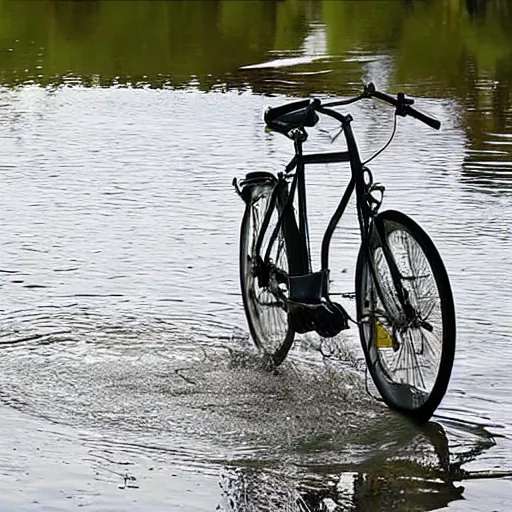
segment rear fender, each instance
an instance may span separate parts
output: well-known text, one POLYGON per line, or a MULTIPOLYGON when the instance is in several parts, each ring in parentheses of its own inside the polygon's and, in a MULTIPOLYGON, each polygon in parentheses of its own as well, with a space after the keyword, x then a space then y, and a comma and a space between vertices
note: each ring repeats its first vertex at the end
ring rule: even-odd
POLYGON ((265 193, 268 192, 268 188, 274 186, 277 182, 277 178, 270 172, 259 171, 248 173, 243 179, 239 181, 235 178, 233 180, 233 185, 236 191, 246 204, 249 204, 255 201, 265 193))

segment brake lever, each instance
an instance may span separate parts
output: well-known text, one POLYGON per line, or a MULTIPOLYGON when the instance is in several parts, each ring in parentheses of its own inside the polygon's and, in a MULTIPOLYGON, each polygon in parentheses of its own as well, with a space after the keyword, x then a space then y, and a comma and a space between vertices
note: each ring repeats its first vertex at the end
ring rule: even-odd
POLYGON ((410 98, 406 98, 404 94, 404 93, 398 93, 397 96, 397 101, 398 103, 396 108, 395 115, 400 115, 398 116, 405 117, 407 114, 407 107, 413 105, 414 103, 414 99, 410 98))

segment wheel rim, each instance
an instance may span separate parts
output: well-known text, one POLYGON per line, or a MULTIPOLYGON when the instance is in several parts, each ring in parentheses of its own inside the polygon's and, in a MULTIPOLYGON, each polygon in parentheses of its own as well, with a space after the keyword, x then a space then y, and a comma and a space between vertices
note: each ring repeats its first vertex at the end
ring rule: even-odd
MULTIPOLYGON (((266 287, 261 287, 258 281, 255 256, 255 248, 258 234, 271 198, 271 189, 266 193, 253 202, 247 214, 246 223, 246 231, 244 235, 241 259, 241 266, 247 313, 254 341, 258 347, 273 354, 281 347, 288 334, 288 316, 284 308, 284 303, 266 287)), ((286 249, 282 232, 280 232, 271 252, 271 263, 280 270, 288 274, 288 269, 286 249)), ((277 222, 277 213, 274 212, 265 235, 260 253, 264 256, 269 239, 277 222)), ((276 273, 271 271, 270 280, 280 289, 284 296, 288 296, 288 287, 286 283, 277 284, 276 273)))
POLYGON ((401 276, 402 283, 409 296, 409 301, 417 313, 418 321, 416 325, 406 324, 404 315, 392 283, 390 271, 384 257, 382 249, 374 239, 371 250, 373 255, 383 299, 379 297, 368 262, 363 263, 362 274, 362 294, 361 315, 365 342, 379 387, 392 398, 393 402, 401 408, 416 409, 424 405, 432 392, 437 381, 441 365, 444 335, 443 315, 441 295, 431 266, 422 248, 409 231, 402 225, 385 220, 385 231, 389 246, 401 276), (388 334, 391 343, 386 341, 383 331, 388 334))

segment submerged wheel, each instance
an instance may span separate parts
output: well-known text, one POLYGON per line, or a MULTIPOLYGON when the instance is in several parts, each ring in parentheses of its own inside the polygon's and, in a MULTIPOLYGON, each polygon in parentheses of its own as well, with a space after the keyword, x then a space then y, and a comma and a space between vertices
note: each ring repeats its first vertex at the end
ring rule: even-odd
POLYGON ((360 250, 356 271, 356 303, 361 341, 368 369, 378 390, 386 404, 420 422, 427 421, 435 411, 446 393, 454 360, 456 330, 453 297, 448 277, 440 255, 429 237, 418 224, 402 213, 395 211, 387 211, 378 215, 371 228, 369 248, 374 264, 375 274, 371 269, 367 256, 360 250), (413 311, 412 319, 406 315, 397 294, 389 266, 384 256, 382 241, 375 226, 378 222, 382 223, 382 231, 398 270, 399 278, 413 311))
MULTIPOLYGON (((255 248, 265 215, 271 204, 272 192, 275 186, 272 182, 258 185, 257 192, 248 200, 241 226, 240 245, 240 280, 244 307, 248 324, 252 338, 257 347, 273 358, 273 365, 279 365, 284 361, 293 343, 295 331, 290 327, 283 297, 288 297, 289 290, 288 277, 288 249, 283 229, 280 230, 270 252, 270 266, 265 277, 261 276, 264 272, 258 265, 255 248)), ((278 208, 275 206, 266 231, 260 253, 264 258, 270 238, 278 221, 278 208)), ((283 205, 287 191, 284 187, 280 192, 277 204, 283 205)))

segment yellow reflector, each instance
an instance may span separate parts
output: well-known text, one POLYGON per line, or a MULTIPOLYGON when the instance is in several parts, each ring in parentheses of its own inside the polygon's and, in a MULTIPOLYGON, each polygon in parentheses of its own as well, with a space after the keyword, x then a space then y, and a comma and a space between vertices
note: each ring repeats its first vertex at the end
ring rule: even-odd
POLYGON ((376 347, 380 349, 381 348, 392 348, 393 344, 391 336, 385 328, 381 324, 377 322, 376 325, 376 347))

